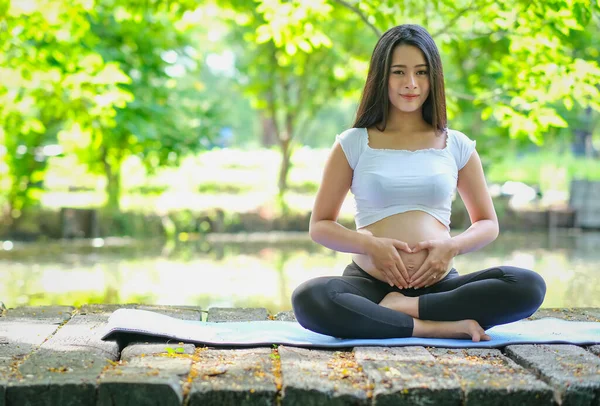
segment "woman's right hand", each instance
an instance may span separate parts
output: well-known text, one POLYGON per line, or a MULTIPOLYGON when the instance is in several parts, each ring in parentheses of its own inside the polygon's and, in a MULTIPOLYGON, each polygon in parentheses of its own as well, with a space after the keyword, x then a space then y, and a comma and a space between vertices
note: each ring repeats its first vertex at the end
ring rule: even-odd
POLYGON ((398 252, 399 249, 408 253, 413 253, 407 243, 396 239, 379 237, 372 237, 367 248, 367 254, 375 268, 381 271, 390 286, 397 286, 404 289, 408 288, 409 275, 398 252))

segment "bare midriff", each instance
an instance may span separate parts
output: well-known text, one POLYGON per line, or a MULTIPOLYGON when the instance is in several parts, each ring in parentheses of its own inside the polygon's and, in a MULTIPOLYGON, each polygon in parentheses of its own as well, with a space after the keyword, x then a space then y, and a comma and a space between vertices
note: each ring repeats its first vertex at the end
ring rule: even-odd
MULTIPOLYGON (((416 210, 401 213, 387 217, 381 220, 357 230, 359 233, 371 234, 376 237, 391 238, 406 242, 410 247, 414 247, 418 242, 429 240, 434 240, 450 239, 451 236, 447 228, 435 218, 426 212, 416 210)), ((410 276, 417 272, 426 259, 428 254, 428 250, 423 250, 413 254, 398 250, 400 257, 410 276)), ((380 270, 376 269, 368 256, 364 254, 353 254, 352 259, 358 266, 375 278, 385 282, 385 278, 380 270)), ((451 261, 444 274, 439 276, 437 280, 441 280, 453 267, 453 262, 451 261)))

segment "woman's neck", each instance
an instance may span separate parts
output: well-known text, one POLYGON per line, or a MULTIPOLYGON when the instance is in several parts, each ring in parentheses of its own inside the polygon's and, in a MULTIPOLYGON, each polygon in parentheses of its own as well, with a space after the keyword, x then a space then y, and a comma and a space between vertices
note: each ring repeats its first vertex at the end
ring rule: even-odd
POLYGON ((389 132, 408 133, 427 131, 432 127, 423 119, 421 108, 420 110, 408 113, 402 112, 392 108, 388 115, 385 131, 391 131, 389 132))

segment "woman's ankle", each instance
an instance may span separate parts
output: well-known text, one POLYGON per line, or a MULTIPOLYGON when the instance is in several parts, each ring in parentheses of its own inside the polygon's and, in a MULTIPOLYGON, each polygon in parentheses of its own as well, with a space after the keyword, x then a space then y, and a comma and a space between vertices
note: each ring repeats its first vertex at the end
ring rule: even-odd
POLYGON ((422 320, 417 318, 413 318, 413 332, 412 337, 422 337, 426 338, 431 337, 435 337, 440 332, 436 328, 436 323, 428 320, 422 320))
POLYGON ((488 341, 491 339, 485 332, 481 326, 474 320, 444 321, 421 320, 413 317, 413 337, 436 338, 453 338, 464 339, 471 338, 474 342, 483 341, 488 341))
POLYGON ((392 292, 386 296, 379 304, 384 307, 386 307, 396 311, 404 313, 414 318, 418 318, 419 314, 418 302, 419 298, 417 297, 409 297, 405 296, 400 293, 396 292, 392 292))

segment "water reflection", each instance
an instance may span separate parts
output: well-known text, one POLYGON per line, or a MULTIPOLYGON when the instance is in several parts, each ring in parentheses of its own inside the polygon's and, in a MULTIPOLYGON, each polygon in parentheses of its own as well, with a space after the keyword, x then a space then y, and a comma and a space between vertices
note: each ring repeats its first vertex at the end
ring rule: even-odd
MULTIPOLYGON (((199 241, 182 244, 165 243, 158 241, 107 242, 102 246, 88 242, 21 245, 16 243, 11 251, 0 251, 0 298, 7 306, 64 304, 79 305, 86 303, 132 303, 231 307, 265 307, 273 313, 291 309, 290 296, 296 286, 310 278, 341 273, 351 256, 330 251, 308 240, 304 234, 296 235, 284 234, 265 240, 239 242, 199 241)), ((552 233, 504 233, 491 245, 482 250, 457 257, 454 262, 460 274, 464 274, 500 264, 526 267, 540 272, 549 287, 542 307, 600 307, 600 233, 561 231, 552 233)))

